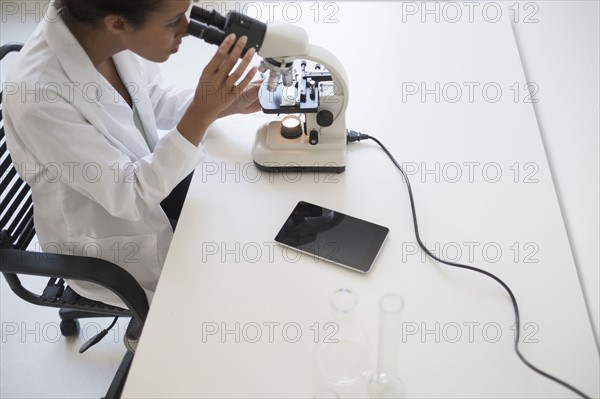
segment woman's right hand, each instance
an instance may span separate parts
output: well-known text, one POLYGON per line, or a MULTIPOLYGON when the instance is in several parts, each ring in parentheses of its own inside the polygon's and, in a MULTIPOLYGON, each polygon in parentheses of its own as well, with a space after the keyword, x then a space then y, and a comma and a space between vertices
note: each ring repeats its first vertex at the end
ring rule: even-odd
POLYGON ((244 76, 246 70, 255 53, 254 47, 248 50, 237 67, 234 68, 244 49, 248 39, 244 36, 236 40, 235 34, 230 34, 225 39, 209 63, 205 67, 196 90, 193 100, 178 125, 179 132, 194 145, 199 145, 209 125, 213 123, 219 116, 235 102, 239 100, 244 90, 251 82, 257 71, 255 66, 244 76))

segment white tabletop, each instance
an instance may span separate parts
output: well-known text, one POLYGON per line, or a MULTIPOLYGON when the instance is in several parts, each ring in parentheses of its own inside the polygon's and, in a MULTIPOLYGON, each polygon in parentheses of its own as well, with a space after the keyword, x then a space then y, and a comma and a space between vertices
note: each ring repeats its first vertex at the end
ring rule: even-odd
MULTIPOLYGON (((349 145, 347 171, 340 175, 304 173, 266 174, 253 168, 250 151, 257 127, 270 119, 263 116, 234 116, 216 123, 205 142, 211 156, 196 172, 125 389, 124 397, 312 397, 326 388, 342 396, 366 396, 366 380, 350 386, 334 386, 317 373, 314 325, 329 320, 329 295, 341 286, 352 290, 359 297, 355 316, 364 326, 376 356, 378 299, 387 292, 400 292, 405 302, 399 372, 409 397, 568 397, 574 394, 528 369, 513 352, 514 318, 506 291, 487 277, 435 263, 417 252, 406 188, 391 162, 372 141, 349 145), (390 227, 390 234, 370 274, 364 275, 290 251, 274 244, 274 236, 298 200, 309 201, 390 227), (263 336, 255 342, 258 325, 263 336)), ((494 272, 512 288, 520 304, 523 338, 521 350, 533 364, 598 397, 599 360, 535 116, 526 96, 526 84, 507 11, 495 22, 494 6, 469 8, 453 3, 464 15, 454 24, 455 14, 440 4, 440 22, 426 12, 424 3, 347 3, 321 3, 319 16, 306 4, 299 24, 306 28, 313 42, 331 50, 345 65, 352 93, 347 113, 348 126, 381 139, 408 171, 413 186, 422 238, 438 254, 494 272), (336 23, 324 23, 327 16, 337 19, 336 23), (463 92, 457 100, 457 87, 463 92)))

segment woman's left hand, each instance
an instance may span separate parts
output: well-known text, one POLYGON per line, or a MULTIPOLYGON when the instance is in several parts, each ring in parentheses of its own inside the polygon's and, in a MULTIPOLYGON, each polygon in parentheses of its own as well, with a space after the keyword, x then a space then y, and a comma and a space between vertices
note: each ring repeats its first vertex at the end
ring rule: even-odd
POLYGON ((238 114, 248 114, 260 111, 261 107, 258 98, 258 93, 263 81, 261 80, 252 82, 243 90, 238 99, 237 99, 226 109, 218 116, 221 118, 231 115, 238 114))

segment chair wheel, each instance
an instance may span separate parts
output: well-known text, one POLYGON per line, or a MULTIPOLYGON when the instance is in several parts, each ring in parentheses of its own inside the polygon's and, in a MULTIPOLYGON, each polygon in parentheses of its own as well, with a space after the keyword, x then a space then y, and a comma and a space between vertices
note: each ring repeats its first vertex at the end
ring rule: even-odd
POLYGON ((60 324, 60 326, 61 334, 65 337, 72 337, 78 335, 80 330, 80 326, 79 321, 75 319, 76 320, 62 320, 60 324))

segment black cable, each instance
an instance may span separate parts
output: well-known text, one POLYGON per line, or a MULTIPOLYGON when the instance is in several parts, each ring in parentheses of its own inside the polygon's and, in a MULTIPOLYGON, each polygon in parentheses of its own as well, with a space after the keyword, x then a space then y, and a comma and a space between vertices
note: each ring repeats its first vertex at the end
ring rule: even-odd
POLYGON ((111 324, 107 328, 103 330, 98 334, 83 344, 79 350, 79 353, 83 353, 93 346, 100 342, 114 326, 118 320, 118 316, 113 319, 113 320, 111 324))
POLYGON ((418 227, 416 209, 411 186, 407 175, 404 170, 389 151, 377 138, 354 131, 348 130, 347 135, 347 143, 364 140, 373 140, 380 146, 400 171, 405 180, 408 191, 410 202, 413 220, 415 235, 418 243, 425 253, 438 262, 451 266, 471 270, 483 274, 491 278, 497 282, 506 290, 510 297, 514 309, 516 330, 514 344, 514 350, 523 363, 534 371, 547 378, 569 389, 573 392, 585 399, 589 399, 589 397, 579 390, 571 385, 541 370, 533 365, 524 357, 519 348, 520 332, 520 319, 519 310, 516 298, 510 288, 499 278, 493 274, 484 270, 474 267, 441 259, 432 253, 424 244, 421 239, 418 227))

